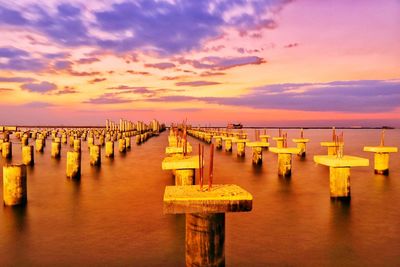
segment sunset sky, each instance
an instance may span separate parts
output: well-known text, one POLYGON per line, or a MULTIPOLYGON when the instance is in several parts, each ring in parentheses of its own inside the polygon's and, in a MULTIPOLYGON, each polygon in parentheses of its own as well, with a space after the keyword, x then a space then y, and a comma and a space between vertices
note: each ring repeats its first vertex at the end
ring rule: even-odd
POLYGON ((38 1, 30 0, 0 1, 0 124, 51 125, 102 125, 107 117, 114 120, 121 118, 149 121, 155 118, 167 123, 185 119, 194 124, 225 125, 229 122, 240 122, 246 126, 262 125, 269 126, 314 126, 347 125, 380 126, 385 125, 400 126, 400 0, 319 1, 315 0, 262 0, 256 1, 234 0, 147 0, 129 1, 125 0, 97 1, 85 0, 55 1, 38 1))

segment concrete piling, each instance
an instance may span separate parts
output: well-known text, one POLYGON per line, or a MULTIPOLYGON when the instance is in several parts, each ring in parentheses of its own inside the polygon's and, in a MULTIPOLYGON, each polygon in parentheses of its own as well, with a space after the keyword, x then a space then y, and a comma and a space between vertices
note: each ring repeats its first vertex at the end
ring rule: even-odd
POLYGON ((373 152, 374 154, 374 170, 376 174, 389 175, 389 154, 392 153, 398 152, 398 148, 396 147, 385 146, 384 143, 384 131, 383 129, 382 133, 380 145, 378 146, 370 147, 372 146, 365 146, 363 150, 367 152, 373 152))
POLYGON ((75 139, 73 142, 74 151, 77 152, 81 153, 81 140, 79 139, 75 139))
POLYGON ((318 155, 314 157, 314 161, 318 164, 324 165, 329 167, 330 171, 330 176, 329 174, 330 182, 330 192, 331 198, 350 198, 350 168, 358 166, 369 166, 369 160, 363 158, 351 156, 343 156, 339 157, 336 155, 318 155))
POLYGON ((252 195, 238 186, 234 185, 216 185, 203 191, 199 185, 193 185, 189 186, 167 186, 164 195, 164 214, 186 214, 185 255, 186 266, 225 266, 225 212, 247 212, 252 210, 252 195))
POLYGON ((125 153, 126 151, 126 141, 124 137, 124 139, 120 138, 122 139, 119 139, 118 144, 119 152, 121 153, 125 153))
POLYGON ((30 146, 23 146, 22 149, 22 163, 26 165, 34 165, 34 150, 32 145, 28 145, 30 146))
POLYGON ((11 141, 4 141, 2 144, 2 157, 7 159, 11 159, 12 157, 12 145, 11 141))
POLYGON ((60 158, 61 156, 61 142, 60 138, 55 138, 54 142, 53 140, 52 142, 51 157, 56 158, 60 158))
POLYGON ((100 166, 101 164, 101 146, 99 145, 92 145, 90 148, 90 165, 95 166, 100 166))
POLYGON ((22 205, 26 204, 27 200, 27 174, 26 165, 20 164, 15 164, 11 165, 7 165, 3 166, 3 196, 4 204, 7 206, 22 205))
POLYGON ((114 142, 112 141, 108 141, 106 142, 105 155, 106 157, 113 158, 114 156, 114 142))
POLYGON ((67 154, 67 163, 66 174, 67 178, 75 179, 79 179, 81 175, 81 153, 73 151, 68 151, 67 154))
POLYGON ((268 148, 269 147, 269 143, 261 142, 250 142, 246 143, 246 146, 251 147, 252 147, 252 161, 254 165, 261 165, 262 163, 262 152, 264 148, 268 148))
POLYGON ((131 149, 131 138, 129 137, 125 137, 126 149, 129 150, 131 149))
POLYGON ((43 152, 44 150, 44 143, 45 143, 43 139, 41 138, 39 138, 35 140, 35 150, 38 152, 43 152))

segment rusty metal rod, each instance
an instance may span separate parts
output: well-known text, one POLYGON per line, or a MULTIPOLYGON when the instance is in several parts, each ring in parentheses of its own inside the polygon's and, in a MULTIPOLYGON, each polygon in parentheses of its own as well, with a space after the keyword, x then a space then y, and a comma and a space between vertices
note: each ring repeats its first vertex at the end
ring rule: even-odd
POLYGON ((214 149, 214 144, 211 144, 210 149, 210 158, 209 173, 208 186, 208 190, 211 191, 213 180, 213 165, 214 149))

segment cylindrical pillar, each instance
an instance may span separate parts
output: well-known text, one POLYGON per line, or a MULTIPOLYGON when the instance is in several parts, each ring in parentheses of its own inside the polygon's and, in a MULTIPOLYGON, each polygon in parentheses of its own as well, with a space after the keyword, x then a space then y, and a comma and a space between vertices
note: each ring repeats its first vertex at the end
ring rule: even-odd
POLYGON ((74 150, 75 152, 79 152, 80 154, 81 150, 81 140, 79 139, 75 139, 73 142, 74 150))
POLYGON ((67 135, 64 133, 63 132, 61 139, 61 143, 66 144, 67 144, 67 135))
POLYGON ((107 141, 106 144, 105 151, 105 155, 106 157, 110 157, 110 158, 114 157, 114 142, 112 141, 107 141))
POLYGON ((292 155, 287 153, 279 153, 278 156, 278 175, 283 177, 287 177, 291 176, 292 160, 292 155))
POLYGON ((240 157, 244 157, 245 155, 245 143, 243 142, 238 142, 237 145, 237 156, 240 157))
POLYGON ((305 157, 306 155, 306 143, 304 142, 298 142, 297 144, 297 148, 301 149, 300 150, 297 155, 300 157, 305 157))
POLYGON ((51 156, 54 158, 60 158, 61 156, 61 147, 60 138, 55 138, 55 139, 52 143, 51 156))
POLYGON ((105 145, 105 139, 104 135, 100 135, 99 142, 100 145, 103 146, 105 145))
POLYGON ((175 176, 175 185, 194 185, 195 183, 195 170, 193 169, 177 169, 174 174, 175 176))
POLYGON ((257 165, 261 165, 262 163, 262 147, 253 147, 252 150, 253 154, 252 152, 252 160, 253 164, 257 165))
POLYGON ((67 178, 80 178, 81 174, 81 154, 78 152, 72 151, 68 151, 67 154, 67 163, 66 174, 67 178))
POLYGON ((23 146, 22 149, 22 163, 26 165, 34 165, 34 150, 32 145, 28 146, 23 146))
POLYGON ((330 167, 330 194, 331 198, 337 198, 350 197, 350 167, 330 167))
POLYGON ((280 138, 281 139, 276 140, 277 149, 278 148, 283 148, 284 140, 280 138))
POLYGON ((90 146, 94 145, 94 138, 93 137, 89 137, 87 140, 88 144, 88 147, 90 150, 90 146))
POLYGON ((3 196, 4 204, 8 206, 17 205, 24 205, 27 201, 27 175, 26 166, 22 164, 16 164, 12 165, 7 165, 3 166, 3 196))
POLYGON ((135 141, 138 146, 139 145, 141 141, 140 134, 138 134, 137 136, 136 134, 135 141))
POLYGON ((128 150, 131 149, 131 138, 129 137, 125 137, 126 146, 126 150, 127 148, 128 150))
POLYGON ((69 143, 72 148, 74 145, 74 136, 72 135, 70 136, 69 137, 69 143))
POLYGON ((232 140, 230 139, 226 139, 225 142, 225 151, 227 152, 231 152, 232 150, 232 140))
POLYGON ((215 138, 215 145, 216 149, 222 149, 222 139, 220 138, 215 138))
POLYGON ((328 146, 328 155, 337 155, 337 146, 328 146))
POLYGON ((101 146, 99 145, 92 145, 90 148, 90 165, 95 166, 100 166, 101 164, 101 146))
POLYGON ((28 137, 25 136, 25 135, 21 138, 21 142, 22 146, 27 146, 29 141, 28 137))
POLYGON ((35 144, 35 148, 37 152, 43 152, 44 148, 44 140, 40 138, 38 138, 37 140, 36 138, 35 144))
POLYGON ((124 153, 126 152, 126 140, 124 139, 119 139, 119 152, 124 153))
POLYGON ((225 266, 225 255, 224 251, 225 233, 225 213, 199 213, 197 214, 186 214, 186 266, 225 266))
POLYGON ((6 141, 8 142, 3 142, 2 145, 2 157, 7 159, 11 159, 12 157, 12 145, 11 141, 6 141))
POLYGON ((389 173, 389 153, 375 153, 374 156, 374 165, 375 173, 378 174, 388 175, 389 173))

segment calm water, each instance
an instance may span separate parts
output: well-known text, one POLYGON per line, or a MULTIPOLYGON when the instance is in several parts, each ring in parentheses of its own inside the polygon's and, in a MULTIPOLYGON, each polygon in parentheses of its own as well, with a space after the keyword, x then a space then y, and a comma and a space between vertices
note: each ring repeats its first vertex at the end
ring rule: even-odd
MULTIPOLYGON (((345 153, 370 158, 370 167, 359 167, 351 169, 351 186, 352 196, 350 204, 330 202, 328 167, 315 165, 312 160, 313 155, 326 153, 326 149, 319 146, 319 142, 329 140, 331 136, 331 130, 305 130, 305 136, 311 139, 305 161, 294 156, 291 180, 277 177, 277 156, 270 152, 264 152, 264 161, 262 167, 253 167, 251 163, 251 149, 246 149, 246 159, 236 158, 236 146, 231 154, 218 150, 215 155, 214 183, 233 183, 241 186, 254 195, 253 211, 246 213, 229 213, 226 220, 226 264, 230 266, 400 266, 400 153, 391 154, 390 173, 388 177, 373 174, 373 153, 362 152, 362 146, 379 144, 380 130, 344 130, 345 140, 345 153)), ((173 184, 174 180, 169 172, 161 170, 161 163, 167 143, 167 132, 139 146, 133 145, 132 150, 122 157, 117 151, 114 160, 104 159, 104 150, 100 169, 89 166, 87 144, 83 143, 82 177, 79 183, 65 178, 67 144, 62 146, 62 158, 58 160, 50 158, 51 142, 48 139, 44 154, 35 152, 35 166, 28 169, 28 205, 24 208, 0 207, 0 266, 184 266, 184 216, 162 215, 162 199, 165 186, 173 184)), ((386 131, 386 144, 400 147, 400 130, 386 131)), ((20 145, 13 144, 13 162, 20 162, 20 145)), ((299 136, 299 130, 288 130, 289 139, 299 136)), ((277 135, 277 130, 269 130, 268 134, 277 135)), ((189 138, 191 144, 198 144, 197 140, 189 138)), ((249 129, 250 139, 255 131, 249 129)), ((2 180, 2 168, 0 174, 2 180)), ((2 188, 0 194, 2 200, 2 188)))

